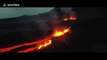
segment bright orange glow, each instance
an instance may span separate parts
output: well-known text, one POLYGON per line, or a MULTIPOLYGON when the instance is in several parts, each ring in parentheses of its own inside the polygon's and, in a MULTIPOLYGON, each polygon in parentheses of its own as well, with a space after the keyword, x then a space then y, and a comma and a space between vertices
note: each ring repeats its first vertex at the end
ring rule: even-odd
POLYGON ((54 37, 58 37, 61 36, 70 31, 70 28, 66 28, 68 29, 58 30, 56 29, 54 34, 53 35, 54 37))
POLYGON ((73 20, 73 17, 70 17, 71 20, 73 20))
POLYGON ((42 49, 40 48, 45 47, 51 44, 53 42, 50 40, 48 40, 43 43, 45 44, 40 44, 38 47, 38 49, 42 49))
POLYGON ((35 51, 36 49, 36 51, 46 47, 51 44, 52 44, 52 40, 49 38, 45 38, 47 39, 41 40, 41 42, 37 43, 38 44, 34 47, 23 50, 17 52, 19 53, 27 53, 33 51, 35 51))
MULTIPOLYGON (((39 50, 46 47, 51 44, 52 44, 51 36, 52 37, 56 37, 61 36, 70 31, 70 28, 68 28, 61 30, 57 30, 56 28, 56 30, 54 34, 55 35, 50 36, 50 38, 47 38, 43 40, 39 41, 35 47, 29 48, 25 50, 18 51, 18 53, 25 53, 37 50, 39 50)), ((30 44, 31 44, 31 43, 30 42, 30 44)))
MULTIPOLYGON (((16 51, 19 53, 26 53, 34 51, 37 51, 47 47, 48 46, 52 44, 52 39, 51 38, 59 37, 64 35, 69 32, 71 27, 68 28, 64 27, 58 28, 60 27, 54 29, 54 33, 46 38, 45 39, 32 42, 30 42, 18 45, 9 47, 3 48, 0 49, 0 53, 11 51, 18 48, 27 46, 31 46, 34 45, 34 47, 31 47, 24 50, 16 51)), ((69 19, 72 20, 76 20, 78 18, 72 17, 68 18, 70 19, 67 18, 64 19, 64 21, 69 20, 69 19)))
POLYGON ((77 18, 72 16, 71 18, 70 16, 70 20, 76 20, 77 18))
POLYGON ((69 20, 66 18, 64 18, 64 21, 69 20))
POLYGON ((35 42, 31 42, 18 45, 5 48, 1 48, 0 51, 0 53, 6 52, 19 48, 24 46, 28 46, 36 44, 40 42, 41 41, 33 41, 35 42))
POLYGON ((54 34, 55 37, 60 36, 64 34, 63 32, 59 32, 55 31, 57 32, 54 34))
POLYGON ((66 18, 62 19, 65 21, 70 20, 76 20, 77 18, 73 16, 69 17, 71 18, 66 18))
MULTIPOLYGON (((21 45, 11 46, 12 47, 2 48, 0 49, 0 53, 7 52, 21 47, 20 47, 31 46, 31 45, 35 45, 36 47, 28 48, 29 49, 21 50, 21 51, 18 51, 18 53, 27 53, 27 52, 30 52, 35 50, 38 50, 38 47, 43 44, 46 44, 44 45, 45 47, 49 45, 53 42, 51 41, 50 37, 47 38, 43 40, 38 40, 39 41, 29 42, 29 43, 20 44, 21 45), (37 45, 37 46, 36 46, 37 45)), ((43 46, 41 48, 43 48, 43 46)))
POLYGON ((70 28, 66 29, 65 28, 64 33, 65 33, 69 32, 70 28))

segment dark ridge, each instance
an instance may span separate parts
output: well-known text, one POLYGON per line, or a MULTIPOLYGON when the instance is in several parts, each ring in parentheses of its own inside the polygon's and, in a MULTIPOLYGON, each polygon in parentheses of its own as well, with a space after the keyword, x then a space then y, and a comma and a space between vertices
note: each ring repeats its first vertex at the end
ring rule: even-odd
MULTIPOLYGON (((87 7, 89 8, 83 8, 75 7, 72 9, 76 12, 78 19, 75 23, 71 25, 72 29, 72 34, 71 34, 67 37, 68 41, 69 39, 70 45, 67 45, 63 43, 61 44, 55 44, 55 47, 57 48, 46 48, 45 52, 46 51, 51 52, 107 52, 107 40, 106 35, 107 29, 105 29, 107 25, 105 24, 107 24, 106 19, 107 21, 107 8, 91 8, 87 7)), ((0 21, 0 45, 1 43, 0 47, 4 47, 12 45, 20 44, 26 42, 28 42, 36 40, 37 36, 39 38, 41 38, 41 36, 45 36, 45 32, 41 31, 36 31, 37 28, 38 30, 38 23, 36 23, 35 19, 36 17, 34 16, 24 16, 22 17, 6 19, 0 21), (18 29, 16 28, 24 28, 23 30, 19 29, 19 31, 17 31, 18 29), (7 21, 11 21, 12 22, 7 22, 7 21), (14 30, 15 29, 17 30, 14 30)), ((44 14, 43 16, 42 16, 44 20, 46 20, 49 16, 46 14, 47 17, 46 18, 44 14)), ((38 15, 40 16, 36 16, 39 17, 40 17, 41 14, 38 15)), ((51 34, 51 31, 50 32, 51 34)))

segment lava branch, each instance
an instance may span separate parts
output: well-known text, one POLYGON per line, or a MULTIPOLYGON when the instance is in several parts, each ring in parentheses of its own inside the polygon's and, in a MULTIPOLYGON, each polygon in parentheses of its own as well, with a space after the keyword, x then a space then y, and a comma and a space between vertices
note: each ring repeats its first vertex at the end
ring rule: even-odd
POLYGON ((39 40, 37 41, 31 42, 18 45, 5 48, 1 48, 0 51, 0 53, 6 52, 16 49, 20 47, 33 45, 40 44, 40 43, 46 41, 44 40, 39 40))
POLYGON ((17 52, 19 53, 25 53, 35 51, 37 51, 45 47, 46 47, 52 43, 52 41, 50 37, 47 38, 43 40, 39 43, 36 43, 38 44, 34 46, 34 47, 23 50, 17 52))
POLYGON ((48 40, 44 42, 42 43, 44 44, 38 44, 37 46, 23 50, 17 52, 19 53, 25 53, 29 52, 36 51, 38 50, 46 47, 52 43, 52 40, 48 40))
POLYGON ((23 50, 17 52, 19 53, 25 53, 35 51, 39 50, 46 47, 51 44, 52 44, 52 42, 51 38, 53 37, 57 37, 61 36, 70 31, 70 27, 66 29, 65 29, 62 31, 57 30, 53 33, 55 34, 53 34, 49 37, 41 41, 43 42, 39 43, 37 43, 39 44, 34 47, 30 48, 23 50))
POLYGON ((54 33, 50 36, 42 40, 34 41, 35 42, 26 43, 14 46, 5 48, 1 48, 0 51, 1 53, 10 51, 18 48, 26 46, 34 45, 36 46, 23 50, 17 52, 20 53, 25 53, 35 51, 37 51, 48 46, 48 45, 52 44, 52 42, 51 38, 53 37, 57 37, 61 36, 70 31, 70 26, 69 28, 61 30, 61 31, 56 29, 54 33))
MULTIPOLYGON (((47 47, 47 46, 52 44, 52 38, 59 37, 64 35, 69 32, 70 32, 70 28, 72 27, 66 28, 62 28, 64 27, 58 28, 55 27, 53 34, 46 38, 45 39, 32 42, 22 44, 14 46, 3 48, 0 49, 0 53, 12 51, 12 50, 22 47, 34 45, 34 47, 28 48, 24 50, 17 51, 17 53, 26 53, 34 51, 37 51, 46 47, 47 47)), ((72 16, 68 18, 66 17, 61 21, 58 22, 58 20, 55 24, 59 23, 63 21, 72 20, 77 20, 77 18, 73 16, 72 16)))

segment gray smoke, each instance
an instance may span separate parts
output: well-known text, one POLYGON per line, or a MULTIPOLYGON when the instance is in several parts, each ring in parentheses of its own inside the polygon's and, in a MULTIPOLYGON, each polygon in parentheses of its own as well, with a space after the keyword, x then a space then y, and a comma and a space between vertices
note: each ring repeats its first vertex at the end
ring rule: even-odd
POLYGON ((62 14, 59 14, 59 10, 58 12, 55 8, 49 11, 50 12, 41 13, 37 15, 33 15, 31 16, 25 15, 20 17, 10 18, 9 20, 9 18, 2 20, 0 20, 0 29, 1 27, 0 32, 2 32, 1 36, 3 33, 4 33, 16 31, 31 31, 32 32, 33 31, 40 30, 45 32, 46 33, 51 30, 52 30, 55 23, 55 22, 59 20, 59 18, 63 18, 64 17, 59 17, 59 15, 64 16, 66 16, 66 14, 70 15, 74 15, 75 17, 75 12, 73 11, 71 7, 59 7, 60 11, 62 11, 62 14))
POLYGON ((37 20, 37 21, 39 24, 39 29, 44 30, 45 31, 50 29, 50 27, 51 29, 53 24, 54 26, 54 23, 55 19, 56 21, 60 19, 58 18, 62 18, 67 16, 66 14, 70 15, 69 16, 74 15, 72 16, 76 16, 76 14, 72 9, 72 7, 61 7, 57 9, 61 10, 60 11, 57 11, 56 8, 55 8, 48 12, 41 14, 37 15, 39 16, 37 20), (61 14, 62 17, 58 16, 61 14), (62 12, 62 14, 58 12, 62 11, 60 12, 62 12))

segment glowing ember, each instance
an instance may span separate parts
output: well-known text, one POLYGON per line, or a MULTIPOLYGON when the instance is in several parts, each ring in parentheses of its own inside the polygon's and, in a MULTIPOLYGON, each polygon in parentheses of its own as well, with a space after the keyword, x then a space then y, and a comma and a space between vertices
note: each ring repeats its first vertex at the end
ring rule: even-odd
POLYGON ((64 21, 69 20, 66 18, 64 18, 64 21))
POLYGON ((54 34, 55 37, 60 36, 64 34, 63 32, 59 32, 55 31, 57 32, 54 34))
POLYGON ((58 37, 61 36, 70 31, 70 28, 66 28, 68 29, 58 30, 56 29, 54 34, 53 35, 54 37, 58 37))
POLYGON ((64 21, 71 20, 76 20, 77 18, 72 16, 69 18, 64 18, 64 21))
POLYGON ((77 18, 72 16, 71 15, 70 20, 76 20, 77 18))
POLYGON ((64 29, 64 33, 65 33, 69 32, 71 27, 67 28, 69 29, 64 29))
POLYGON ((51 44, 53 42, 50 40, 47 41, 43 43, 45 44, 40 44, 38 47, 38 49, 42 49, 40 48, 45 47, 51 44))

